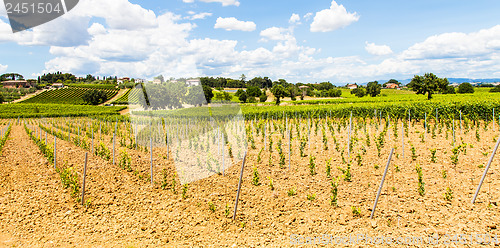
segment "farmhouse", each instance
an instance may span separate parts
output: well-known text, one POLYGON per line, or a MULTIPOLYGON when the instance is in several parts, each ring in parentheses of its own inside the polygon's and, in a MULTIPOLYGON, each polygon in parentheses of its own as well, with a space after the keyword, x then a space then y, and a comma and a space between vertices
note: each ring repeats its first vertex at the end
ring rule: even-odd
POLYGON ((201 85, 201 83, 200 79, 188 79, 187 81, 186 79, 186 84, 189 86, 197 86, 201 85))
POLYGON ((359 87, 355 84, 347 84, 346 86, 347 88, 353 90, 351 89, 355 89, 359 87))
POLYGON ((399 85, 394 83, 389 83, 384 87, 387 89, 399 89, 399 85))
POLYGON ((130 81, 130 78, 128 77, 125 77, 117 79, 117 83, 119 84, 130 81))
POLYGON ((11 80, 7 81, 4 81, 3 83, 3 87, 6 88, 30 88, 35 85, 33 85, 25 80, 11 80))
POLYGON ((63 88, 64 86, 64 84, 62 83, 53 83, 52 86, 52 88, 63 88))

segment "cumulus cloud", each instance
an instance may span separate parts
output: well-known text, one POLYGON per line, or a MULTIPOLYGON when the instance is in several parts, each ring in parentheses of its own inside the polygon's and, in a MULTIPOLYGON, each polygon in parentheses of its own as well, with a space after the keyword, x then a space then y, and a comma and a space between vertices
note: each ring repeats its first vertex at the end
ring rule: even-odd
MULTIPOLYGON (((200 1, 208 3, 216 2, 217 3, 221 3, 223 7, 224 6, 230 6, 234 5, 235 6, 239 6, 240 4, 241 3, 237 0, 200 0, 200 1)), ((188 3, 192 3, 195 1, 193 0, 183 0, 183 2, 188 3)))
POLYGON ((254 22, 248 21, 240 21, 233 17, 225 18, 220 17, 216 19, 216 23, 213 28, 218 28, 227 30, 228 31, 236 30, 243 31, 253 31, 256 29, 256 25, 254 22))
POLYGON ((477 32, 467 33, 469 34, 456 32, 452 33, 446 33, 432 36, 423 41, 412 46, 403 53, 402 57, 406 59, 421 59, 444 58, 466 58, 478 56, 488 56, 492 53, 497 53, 500 49, 500 25, 498 25, 488 29, 483 29, 477 32))
MULTIPOLYGON (((307 82, 328 81, 340 83, 356 81, 360 82, 385 78, 410 78, 414 75, 432 71, 441 76, 454 77, 500 77, 500 25, 471 33, 448 33, 432 36, 400 53, 394 54, 388 46, 366 42, 365 49, 373 55, 393 55, 381 58, 365 58, 360 56, 332 57, 319 53, 320 49, 305 46, 297 41, 293 33, 293 22, 308 20, 305 18, 290 17, 290 28, 270 27, 261 31, 260 35, 262 39, 274 43, 268 48, 260 47, 253 49, 242 48, 237 40, 224 40, 204 38, 196 39, 190 37, 196 25, 188 22, 198 13, 188 11, 189 19, 170 12, 157 15, 139 6, 119 0, 98 1, 94 0, 84 0, 75 9, 63 16, 68 24, 52 22, 29 31, 13 34, 7 22, 0 20, 0 42, 15 42, 21 45, 47 45, 52 58, 45 63, 45 72, 66 71, 81 75, 91 74, 124 76, 148 78, 161 74, 168 77, 214 76, 237 77, 243 73, 250 78, 256 76, 268 76, 273 79, 284 78, 292 82, 307 82), (122 24, 118 24, 121 17, 113 11, 105 12, 97 9, 112 9, 121 8, 133 18, 142 18, 138 24, 128 20, 122 24), (61 35, 42 32, 61 29, 61 35), (99 17, 97 23, 93 17, 99 17)), ((235 18, 219 18, 222 29, 252 31, 256 29, 255 23, 239 21, 235 18)), ((8 70, 6 65, 0 65, 0 72, 8 70)), ((335 9, 342 7, 335 4, 335 9)))
POLYGON ((272 27, 261 31, 260 34, 260 36, 262 36, 264 40, 286 40, 290 38, 290 34, 286 32, 288 31, 288 30, 284 28, 272 27))
POLYGON ((293 13, 290 18, 289 21, 290 24, 300 24, 300 16, 298 14, 294 13, 293 13))
POLYGON ((347 11, 343 5, 339 5, 333 0, 329 9, 325 9, 317 12, 312 23, 311 22, 310 31, 313 32, 324 32, 333 31, 347 26, 354 22, 359 21, 359 16, 356 12, 352 13, 347 12, 347 11))
POLYGON ((389 46, 385 45, 377 45, 373 43, 370 43, 366 42, 365 49, 369 54, 380 56, 392 54, 393 52, 389 46))
POLYGON ((4 65, 0 64, 0 73, 3 73, 7 70, 8 66, 9 65, 4 65))
POLYGON ((310 20, 310 19, 313 15, 313 13, 310 13, 310 12, 306 14, 302 17, 307 21, 310 20))
POLYGON ((196 13, 192 11, 190 11, 187 13, 191 16, 186 17, 186 19, 193 20, 204 19, 213 15, 213 14, 208 12, 196 13))

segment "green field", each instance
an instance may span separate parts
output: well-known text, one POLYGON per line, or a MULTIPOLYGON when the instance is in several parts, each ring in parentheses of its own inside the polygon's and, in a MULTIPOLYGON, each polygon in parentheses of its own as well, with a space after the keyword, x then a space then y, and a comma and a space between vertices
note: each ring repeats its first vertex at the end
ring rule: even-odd
MULTIPOLYGON (((95 89, 96 88, 78 88, 68 87, 70 88, 65 88, 45 91, 33 97, 23 101, 22 103, 52 104, 63 104, 80 105, 85 104, 82 97, 87 91, 95 89)), ((116 95, 119 91, 119 89, 101 89, 106 92, 108 99, 110 99, 116 95)))
MULTIPOLYGON (((428 119, 435 118, 436 109, 438 113, 438 117, 454 118, 459 119, 461 113, 463 118, 467 118, 473 120, 492 120, 493 109, 496 109, 496 114, 500 113, 500 94, 496 93, 490 93, 484 89, 477 89, 474 94, 434 95, 433 99, 429 100, 423 95, 418 95, 410 91, 384 90, 381 96, 373 97, 362 97, 364 98, 351 97, 332 99, 323 99, 303 101, 293 101, 285 102, 280 107, 270 103, 244 104, 241 105, 242 112, 246 119, 252 119, 281 118, 284 116, 306 116, 317 117, 326 115, 337 118, 344 118, 349 116, 352 111, 354 117, 371 118, 375 117, 406 118, 410 112, 411 118, 424 119, 426 115, 428 119)), ((163 111, 155 111, 152 113, 144 112, 144 116, 151 114, 159 116, 167 115, 196 117, 208 117, 209 113, 219 116, 231 115, 228 113, 224 113, 224 108, 212 108, 205 110, 197 108, 183 109, 163 111)))

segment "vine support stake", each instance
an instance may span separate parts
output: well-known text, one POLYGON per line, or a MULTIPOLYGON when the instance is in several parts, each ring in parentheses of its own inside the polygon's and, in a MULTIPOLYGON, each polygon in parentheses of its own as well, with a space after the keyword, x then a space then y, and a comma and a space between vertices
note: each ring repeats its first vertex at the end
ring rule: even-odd
POLYGON ((350 117, 349 129, 348 134, 348 159, 350 159, 350 149, 351 137, 352 121, 352 112, 351 110, 350 117))
POLYGON ((57 159, 56 154, 57 154, 56 150, 57 148, 56 144, 57 138, 54 134, 54 167, 55 171, 57 169, 56 164, 57 159))
POLYGON ((404 160, 404 127, 403 122, 401 123, 402 131, 401 129, 402 143, 402 157, 404 160))
POLYGON ((372 219, 378 202, 383 186, 386 176, 389 166, 394 150, 394 148, 392 148, 388 159, 384 173, 378 190, 377 194, 372 211, 370 217, 370 219, 372 219))
POLYGON ((427 121, 426 123, 427 117, 427 113, 425 113, 424 126, 424 141, 426 139, 427 127, 427 121))
POLYGON ((116 133, 113 133, 113 165, 115 165, 115 147, 116 133))
POLYGON ((246 162, 247 151, 245 151, 241 168, 240 176, 238 186, 237 195, 236 197, 234 211, 233 216, 233 220, 234 220, 236 216, 238 203, 241 187, 242 179, 244 170, 245 160, 246 162))
POLYGON ((91 154, 95 153, 94 152, 94 137, 93 128, 91 128, 91 137, 92 135, 91 139, 92 137, 92 141, 91 144, 92 142, 91 147, 91 154))
POLYGON ((460 110, 460 130, 462 130, 462 113, 460 110))
POLYGON ((291 132, 289 128, 288 132, 289 142, 289 171, 291 167, 291 135, 290 131, 291 132))
POLYGON ((86 151, 85 156, 84 165, 83 178, 82 189, 81 204, 84 205, 85 190, 86 174, 88 158, 88 154, 86 151))
POLYGON ((153 147, 152 136, 150 136, 150 158, 151 162, 150 169, 151 184, 153 184, 153 147))
POLYGON ((474 196, 472 200, 472 204, 474 204, 477 197, 479 193, 481 187, 483 183, 488 171, 495 154, 499 146, 500 142, 500 137, 499 137, 497 142, 492 153, 488 163, 483 174, 477 189, 474 196))

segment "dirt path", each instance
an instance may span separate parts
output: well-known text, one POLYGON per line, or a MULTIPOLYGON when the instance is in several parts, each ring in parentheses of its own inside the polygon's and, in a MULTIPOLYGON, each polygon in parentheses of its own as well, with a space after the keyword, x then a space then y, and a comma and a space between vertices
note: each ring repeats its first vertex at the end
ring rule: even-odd
POLYGON ((120 89, 119 91, 114 97, 107 101, 99 105, 102 106, 106 104, 110 104, 117 100, 118 99, 125 94, 126 94, 126 92, 130 89, 126 88, 128 89, 120 89))
POLYGON ((30 94, 28 94, 22 97, 21 98, 11 102, 12 103, 16 103, 21 102, 37 95, 42 93, 43 92, 48 90, 46 89, 42 89, 44 90, 40 90, 30 94))

